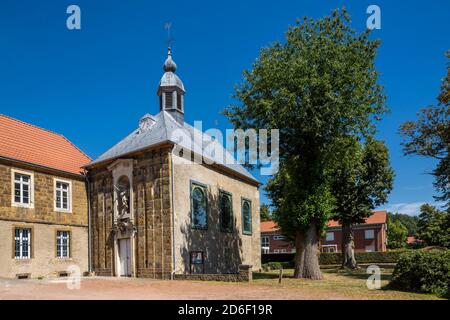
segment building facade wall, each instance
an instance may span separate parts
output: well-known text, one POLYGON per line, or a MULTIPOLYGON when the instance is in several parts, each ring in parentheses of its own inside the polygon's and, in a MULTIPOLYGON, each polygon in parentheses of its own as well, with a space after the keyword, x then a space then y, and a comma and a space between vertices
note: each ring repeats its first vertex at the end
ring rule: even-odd
MULTIPOLYGON (((172 214, 170 176, 171 171, 169 157, 170 148, 162 148, 126 158, 133 160, 133 180, 132 187, 133 211, 131 220, 135 228, 133 239, 133 272, 132 276, 156 278, 169 278, 172 271, 172 214)), ((114 212, 115 208, 114 197, 115 187, 113 181, 113 173, 104 164, 102 167, 93 169, 89 171, 91 194, 92 243, 93 249, 92 255, 93 269, 97 275, 116 276, 117 250, 114 234, 114 212)))
POLYGON ((88 217, 87 194, 84 178, 48 171, 28 165, 14 164, 10 162, 0 162, 0 252, 0 276, 7 277, 14 277, 18 274, 27 273, 32 277, 49 276, 54 276, 73 265, 77 265, 82 273, 88 271, 88 217), (13 178, 11 173, 15 170, 25 172, 33 176, 34 184, 31 192, 33 201, 30 208, 13 206, 13 178), (32 255, 30 259, 17 260, 13 255, 14 229, 21 226, 32 230, 32 255), (71 182, 71 208, 70 212, 55 211, 55 197, 54 178, 71 182), (70 231, 70 247, 71 257, 62 259, 56 258, 56 231, 70 231))
MULTIPOLYGON (((353 228, 354 243, 355 247, 355 252, 366 252, 368 247, 373 247, 375 251, 386 251, 386 235, 385 224, 380 225, 369 225, 357 226, 353 228), (365 239, 365 230, 374 230, 374 239, 365 239)), ((262 232, 261 237, 269 237, 269 250, 267 254, 295 253, 295 247, 294 243, 286 240, 276 240, 274 237, 282 236, 282 232, 277 231, 273 232, 262 232)), ((342 232, 340 228, 328 228, 326 232, 334 232, 334 239, 330 241, 327 241, 325 236, 320 239, 321 251, 325 252, 324 248, 333 247, 335 252, 341 252, 342 236, 342 232)))
MULTIPOLYGON (((385 234, 384 225, 374 225, 372 226, 368 225, 366 226, 358 226, 353 228, 353 233, 354 241, 355 249, 354 247, 355 252, 366 252, 369 247, 373 247, 374 251, 386 251, 385 234), (374 239, 365 239, 365 230, 373 230, 374 234, 374 239)), ((326 237, 321 238, 321 246, 336 246, 337 252, 341 252, 342 238, 342 232, 340 228, 329 228, 327 232, 334 232, 334 240, 330 241, 326 241, 326 237)))
MULTIPOLYGON (((248 264, 253 266, 253 270, 260 270, 261 262, 260 229, 259 202, 259 192, 258 187, 202 164, 196 164, 173 154, 174 182, 174 204, 175 220, 174 225, 175 257, 175 273, 180 274, 190 272, 190 251, 202 251, 204 255, 204 273, 237 273, 240 264, 248 264), (191 182, 199 183, 206 186, 208 195, 208 221, 206 230, 200 230, 191 227, 191 182), (219 224, 219 189, 232 194, 233 229, 231 233, 221 232, 219 224), (243 198, 251 200, 252 216, 252 235, 243 234, 241 204, 243 198)), ((198 266, 191 271, 196 273, 203 272, 202 268, 198 266)))
POLYGON ((88 228, 53 224, 16 222, 0 220, 0 277, 13 278, 21 274, 28 274, 31 278, 48 277, 57 277, 61 272, 75 271, 80 273, 81 275, 88 271, 88 228), (31 230, 31 259, 15 259, 13 250, 14 246, 14 232, 15 228, 26 228, 31 230), (57 231, 70 231, 70 258, 57 258, 56 251, 56 237, 57 231))
POLYGON ((283 236, 278 232, 262 232, 261 234, 261 238, 263 237, 267 237, 269 242, 269 248, 268 252, 264 252, 268 254, 283 253, 295 253, 295 246, 293 242, 289 241, 286 239, 278 239, 278 237, 283 236))

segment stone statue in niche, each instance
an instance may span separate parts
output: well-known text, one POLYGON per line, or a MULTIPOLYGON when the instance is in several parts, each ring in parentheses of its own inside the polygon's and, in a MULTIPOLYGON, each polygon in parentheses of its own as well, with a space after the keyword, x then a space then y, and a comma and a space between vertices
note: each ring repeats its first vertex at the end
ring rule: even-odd
POLYGON ((118 218, 121 219, 128 218, 130 214, 130 184, 127 177, 123 176, 125 177, 120 178, 119 181, 118 186, 115 186, 116 190, 117 198, 117 210, 118 218))

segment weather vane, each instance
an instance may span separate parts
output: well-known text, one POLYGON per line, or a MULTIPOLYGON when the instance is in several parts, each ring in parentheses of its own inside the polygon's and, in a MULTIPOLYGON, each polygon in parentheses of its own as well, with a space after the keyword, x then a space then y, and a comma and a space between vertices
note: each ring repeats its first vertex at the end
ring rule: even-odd
POLYGON ((170 49, 171 46, 173 41, 173 37, 172 39, 170 32, 172 25, 172 23, 170 22, 166 22, 164 26, 164 27, 167 31, 167 44, 170 49))

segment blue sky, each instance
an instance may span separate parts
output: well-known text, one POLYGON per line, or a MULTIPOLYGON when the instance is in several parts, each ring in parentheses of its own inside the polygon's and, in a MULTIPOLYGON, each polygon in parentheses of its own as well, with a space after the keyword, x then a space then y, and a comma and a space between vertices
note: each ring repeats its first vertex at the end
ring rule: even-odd
MULTIPOLYGON (((156 91, 167 49, 164 25, 166 21, 172 21, 173 56, 178 66, 177 72, 183 81, 187 90, 185 108, 187 121, 203 120, 203 128, 231 128, 230 123, 218 113, 232 102, 233 85, 241 80, 242 71, 251 66, 261 48, 276 40, 282 40, 287 27, 295 23, 295 19, 305 15, 317 18, 329 14, 332 9, 345 5, 352 16, 352 26, 359 30, 365 28, 368 5, 375 4, 381 7, 381 30, 376 30, 373 36, 381 39, 382 43, 377 60, 377 67, 381 74, 380 83, 384 85, 391 111, 380 123, 378 137, 386 141, 390 150, 392 164, 396 172, 395 184, 388 203, 383 207, 415 215, 421 203, 433 201, 432 177, 427 174, 436 165, 432 160, 415 157, 403 157, 397 128, 402 122, 414 118, 420 108, 435 103, 441 80, 446 71, 445 51, 450 49, 450 4, 449 0, 415 1, 229 1, 95 1, 90 0, 56 1, 30 1, 2 0, 0 4, 0 112, 63 134, 93 158, 99 155, 134 129, 142 115, 148 112, 156 114, 158 110, 156 91), (67 30, 66 25, 66 9, 71 3, 81 7, 81 30, 67 30)), ((267 200, 262 190, 262 201, 267 200)))

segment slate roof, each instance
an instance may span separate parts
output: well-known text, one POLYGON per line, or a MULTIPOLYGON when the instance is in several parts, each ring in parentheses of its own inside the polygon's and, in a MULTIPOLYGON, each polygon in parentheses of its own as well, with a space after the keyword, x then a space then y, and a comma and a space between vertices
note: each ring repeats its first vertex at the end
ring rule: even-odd
POLYGON ((89 157, 63 136, 53 132, 21 121, 2 114, 0 114, 0 157, 32 164, 44 167, 58 170, 74 174, 81 174, 82 170, 82 166, 91 161, 89 157))
MULTIPOLYGON (((191 141, 194 141, 193 151, 197 152, 202 150, 201 146, 195 143, 194 134, 203 134, 199 130, 186 123, 182 124, 178 123, 167 111, 162 111, 154 116, 145 115, 142 119, 146 118, 153 123, 144 130, 138 128, 126 137, 100 156, 94 161, 85 166, 90 167, 96 164, 121 157, 122 156, 166 142, 171 142, 192 151, 191 141)), ((243 176, 255 182, 259 183, 257 179, 252 176, 242 165, 235 163, 228 164, 224 162, 222 165, 238 174, 243 176)), ((232 157, 220 143, 219 146, 228 157, 232 157)))

